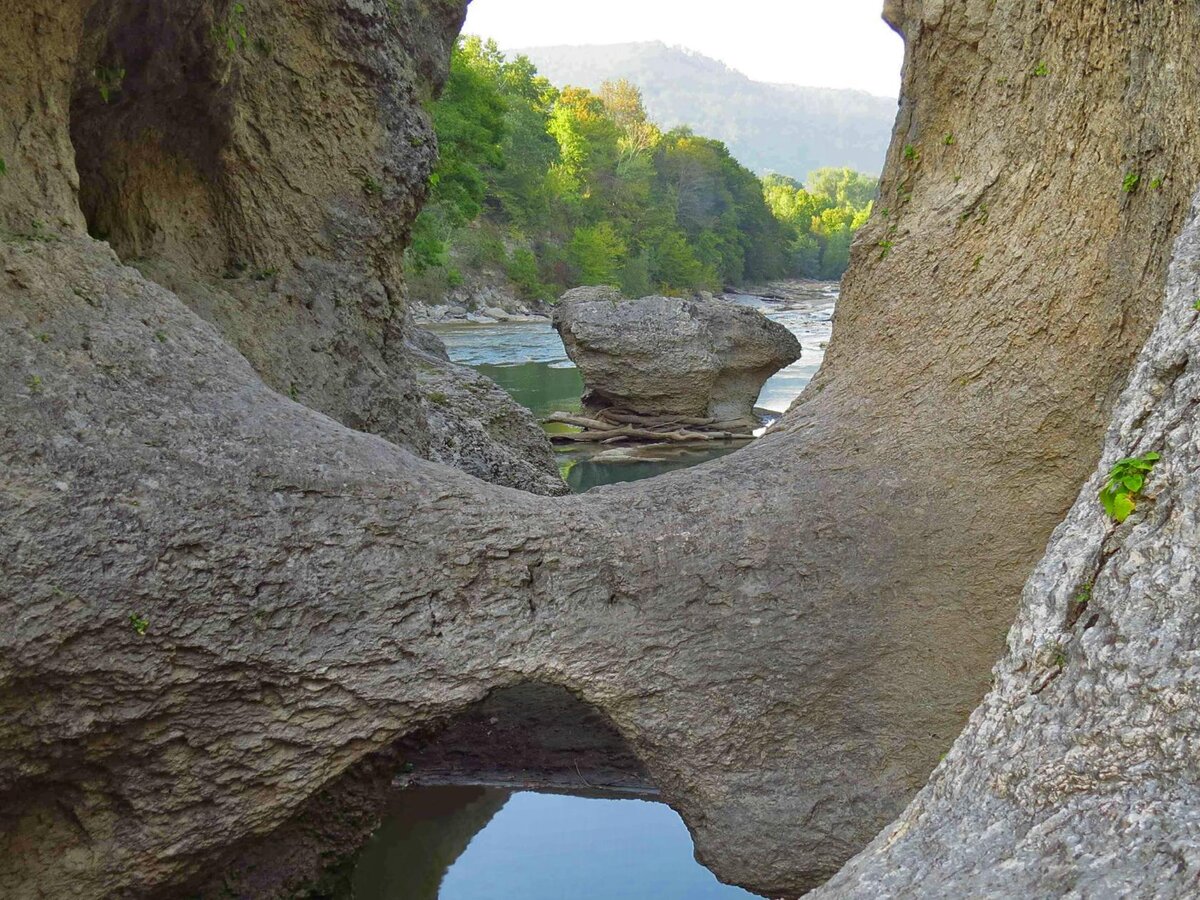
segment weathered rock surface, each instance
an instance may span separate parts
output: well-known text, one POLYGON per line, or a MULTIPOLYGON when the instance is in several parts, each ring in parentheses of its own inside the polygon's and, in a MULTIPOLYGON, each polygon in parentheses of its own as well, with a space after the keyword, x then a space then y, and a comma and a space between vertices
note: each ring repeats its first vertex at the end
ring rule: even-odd
MULTIPOLYGON (((410 376, 392 378, 405 358, 399 252, 433 157, 419 103, 439 77, 462 4, 357 0, 246 4, 251 33, 273 46, 225 56, 212 38, 233 5, 196 5, 40 0, 18 5, 1 22, 0 155, 0 479, 0 895, 101 897, 170 892, 196 873, 237 869, 247 845, 274 833, 360 762, 438 718, 469 708, 494 689, 534 682, 565 686, 606 714, 693 830, 700 855, 722 876, 779 897, 817 885, 906 806, 984 693, 1026 577, 1094 466, 1108 413, 1161 307, 1167 259, 1200 176, 1200 71, 1194 67, 1200 25, 1193 5, 1081 0, 888 4, 909 45, 900 117, 878 213, 856 247, 825 369, 770 436, 716 463, 641 484, 553 500, 482 483, 404 451, 427 432, 410 376), (76 96, 109 58, 101 33, 126 48, 124 97, 105 111, 76 96), (137 272, 83 233, 90 218, 126 258, 161 245, 137 272), (309 313, 348 323, 330 341, 312 350, 309 313), (260 308, 253 299, 276 283, 303 286, 260 308), (213 260, 235 275, 209 298, 213 260), (171 79, 213 70, 195 91, 171 79), (196 278, 188 257, 213 258, 196 278), (1120 189, 1135 167, 1143 188, 1120 189)), ((1188 666, 1188 582, 1171 588, 1162 554, 1186 546, 1196 473, 1174 449, 1156 483, 1179 502, 1155 504, 1105 564, 1123 566, 1100 588, 1101 620, 1065 646, 1066 669, 1044 688, 1060 706, 994 697, 920 806, 936 813, 881 841, 912 854, 896 863, 929 872, 931 892, 960 860, 969 883, 986 888, 987 867, 955 852, 972 814, 930 804, 942 793, 994 815, 996 830, 968 838, 1004 858, 993 877, 1034 879, 1058 835, 1095 835, 1099 847, 1163 832, 1153 815, 1178 816, 1182 834, 1130 852, 1171 891, 1190 867, 1194 771, 1176 761, 1192 733, 1192 697, 1173 673, 1188 666), (1015 769, 969 766, 987 738, 1014 741, 1015 769), (1117 689, 1146 698, 1149 723, 1104 712, 1117 689), (1082 724, 1084 751, 1062 748, 1082 724)), ((1169 371, 1142 426, 1177 407, 1169 371)), ((1034 647, 1058 613, 1031 604, 1034 647)), ((874 852, 845 876, 871 890, 874 852)))
POLYGON ((410 306, 415 321, 419 323, 506 322, 548 321, 550 316, 542 314, 542 304, 526 302, 516 295, 515 290, 503 272, 486 272, 468 275, 461 285, 453 287, 439 285, 432 287, 426 285, 410 286, 410 306))
POLYGON ((765 380, 801 357, 800 343, 787 328, 766 318, 757 310, 724 301, 660 297, 625 300, 610 288, 580 288, 563 295, 552 318, 570 357, 581 370, 585 385, 584 405, 598 409, 616 407, 645 415, 673 415, 731 420, 750 419, 765 380))
MULTIPOLYGON (((6 160, 3 189, 14 202, 47 178, 67 194, 42 203, 6 203, 0 213, 0 228, 17 235, 84 225, 150 278, 169 287, 224 334, 272 387, 354 428, 382 435, 428 458, 455 461, 444 449, 462 430, 430 417, 424 379, 406 352, 406 293, 395 247, 406 240, 436 156, 436 140, 420 102, 444 79, 448 42, 462 20, 461 4, 441 2, 317 2, 298 15, 281 3, 236 4, 223 0, 145 4, 125 0, 71 0, 46 11, 35 5, 16 11, 0 29, 6 57, 44 57, 28 78, 14 72, 0 87, 11 132, 0 138, 0 157, 6 160), (329 78, 323 72, 354 71, 354 78, 329 78)), ((536 491, 558 479, 547 445, 499 445, 485 430, 471 429, 488 458, 513 458, 516 466, 475 465, 471 473, 536 491)), ((490 416, 520 418, 519 407, 502 391, 489 395, 490 416)))
POLYGON ((569 488, 560 476, 554 454, 544 432, 534 416, 488 378, 469 369, 446 361, 443 354, 416 351, 410 357, 431 437, 427 457, 454 467, 483 480, 549 496, 569 494, 569 488))
POLYGON ((1176 248, 1163 314, 1116 409, 1098 472, 1093 475, 1026 585, 1006 655, 994 671, 994 687, 929 783, 904 814, 814 897, 1196 897, 1200 878, 1200 763, 1195 744, 1200 732, 1200 480, 1200 213, 1198 204, 1176 248), (1162 454, 1133 516, 1120 526, 1107 519, 1096 497, 1112 465, 1122 458, 1154 451, 1162 454))

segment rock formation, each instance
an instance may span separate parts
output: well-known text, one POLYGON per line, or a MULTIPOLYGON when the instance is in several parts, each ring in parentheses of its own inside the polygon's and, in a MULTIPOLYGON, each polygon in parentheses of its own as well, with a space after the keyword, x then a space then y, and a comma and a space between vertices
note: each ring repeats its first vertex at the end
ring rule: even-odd
MULTIPOLYGON (((986 690, 1023 582, 1096 463, 1104 422, 1159 312, 1168 258, 1200 176, 1200 72, 1194 66, 1200 15, 1190 4, 908 0, 887 5, 908 46, 900 116, 877 213, 857 243, 825 369, 770 436, 718 462, 644 483, 551 500, 481 482, 408 453, 429 440, 410 370, 399 256, 434 154, 419 103, 438 81, 464 8, 452 0, 265 0, 243 6, 217 1, 31 0, 0 21, 0 159, 0 658, 0 894, 95 897, 166 893, 204 872, 237 870, 247 846, 279 829, 371 754, 501 688, 536 682, 564 686, 605 714, 693 830, 700 855, 721 876, 778 897, 818 885, 908 804, 986 690)), ((1159 874, 1166 894, 1191 869, 1195 764, 1179 750, 1194 732, 1188 658, 1193 591, 1179 560, 1194 521, 1195 472, 1185 450, 1195 366, 1167 338, 1152 345, 1136 383, 1149 386, 1120 450, 1158 445, 1169 451, 1142 520, 1103 544, 1091 486, 1034 582, 994 693, 918 804, 831 888, 862 895, 926 871, 931 884, 1026 885, 1060 861, 1056 835, 1099 870, 1159 874), (1098 619, 1062 627, 1062 604, 1093 566, 1098 619), (1021 681, 1054 674, 1034 701, 1021 681)))
POLYGON ((801 345, 786 327, 771 321, 755 309, 717 300, 658 297, 624 300, 609 289, 582 288, 565 294, 552 317, 569 355, 581 371, 586 389, 584 405, 595 410, 616 407, 647 416, 707 417, 717 421, 750 420, 763 385, 773 374, 800 358, 801 345))
MULTIPOLYGON (((299 17, 280 3, 239 4, 225 0, 147 5, 129 0, 70 0, 45 11, 39 6, 15 11, 0 33, 5 56, 35 67, 31 75, 12 68, 1 90, 11 130, 0 138, 0 158, 6 159, 0 229, 29 236, 85 227, 151 279, 164 284, 222 332, 270 386, 357 429, 379 434, 428 458, 455 462, 446 449, 464 430, 448 416, 430 415, 429 382, 406 352, 406 299, 398 252, 424 195, 437 143, 419 103, 445 75, 448 45, 463 16, 460 4, 441 2, 317 3, 299 17), (328 71, 354 71, 354 78, 330 78, 328 71), (312 146, 313 134, 326 135, 319 151, 312 146)), ((485 397, 467 386, 478 382, 466 372, 460 388, 476 397, 471 414, 512 421, 519 445, 495 444, 489 428, 469 427, 486 456, 504 463, 470 468, 471 474, 543 493, 562 493, 550 449, 534 432, 530 416, 500 390, 485 397)), ((438 392, 461 371, 446 366, 436 380, 438 392)))
POLYGON ((408 359, 421 402, 424 419, 430 429, 430 440, 424 456, 445 463, 484 480, 550 496, 565 495, 569 490, 559 473, 553 453, 544 432, 533 415, 489 379, 465 367, 452 364, 447 360, 444 346, 436 336, 417 328, 410 331, 408 359), (410 338, 422 334, 417 343, 410 338))
POLYGON ((1200 516, 1200 195, 1178 243, 1162 316, 1117 407, 1100 464, 1025 587, 1020 612, 1008 638, 1008 652, 994 671, 994 687, 923 791, 902 816, 814 897, 1195 897, 1200 879, 1200 800, 1195 742, 1200 728, 1200 516), (1162 454, 1133 516, 1119 526, 1106 517, 1095 499, 1112 465, 1125 456, 1162 454))

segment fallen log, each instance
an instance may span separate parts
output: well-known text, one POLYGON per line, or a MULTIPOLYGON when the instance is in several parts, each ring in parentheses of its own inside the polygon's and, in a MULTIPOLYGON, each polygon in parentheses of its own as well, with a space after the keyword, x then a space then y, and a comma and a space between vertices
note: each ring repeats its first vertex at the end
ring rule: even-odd
POLYGON ((600 418, 616 423, 627 424, 646 427, 667 425, 676 426, 711 426, 717 421, 712 418, 705 418, 674 416, 645 416, 628 412, 605 411, 598 414, 600 418))
POLYGON ((609 430, 619 427, 615 424, 592 418, 561 412, 556 412, 547 417, 544 421, 548 423, 564 424, 594 430, 609 430))
POLYGON ((707 432, 680 430, 676 431, 656 431, 627 427, 618 429, 592 430, 574 433, 556 434, 550 435, 551 442, 560 443, 608 442, 617 438, 639 439, 657 442, 692 443, 746 438, 748 435, 739 435, 728 432, 707 432))

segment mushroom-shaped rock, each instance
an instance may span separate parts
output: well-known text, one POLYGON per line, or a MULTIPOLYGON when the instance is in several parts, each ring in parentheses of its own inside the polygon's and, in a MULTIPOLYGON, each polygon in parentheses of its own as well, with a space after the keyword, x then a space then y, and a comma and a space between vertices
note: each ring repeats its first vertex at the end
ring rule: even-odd
POLYGON ((775 373, 801 357, 801 344, 787 328, 770 320, 755 309, 720 300, 652 296, 627 301, 610 288, 569 291, 556 307, 553 322, 586 384, 585 405, 593 409, 617 407, 648 416, 668 415, 731 420, 750 418, 764 382, 775 373))

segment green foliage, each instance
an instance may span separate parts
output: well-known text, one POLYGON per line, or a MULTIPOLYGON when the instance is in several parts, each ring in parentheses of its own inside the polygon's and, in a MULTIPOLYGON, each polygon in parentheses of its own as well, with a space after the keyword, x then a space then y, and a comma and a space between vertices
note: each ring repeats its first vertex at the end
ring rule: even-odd
POLYGON ((137 613, 131 613, 129 619, 130 624, 135 633, 139 636, 143 636, 147 633, 150 623, 147 618, 137 613))
POLYGON ((246 8, 242 2, 235 2, 232 7, 226 19, 213 27, 213 37, 216 42, 223 43, 232 54, 242 48, 248 45, 249 39, 246 23, 246 8))
POLYGON ((43 380, 38 374, 31 374, 27 379, 26 383, 31 393, 40 393, 43 388, 43 380))
POLYGON ((905 160, 913 162, 919 161, 920 157, 920 150, 915 146, 911 144, 905 146, 903 153, 905 160))
POLYGON ((453 265, 474 272, 500 268, 524 297, 545 299, 578 284, 616 284, 633 297, 655 292, 685 292, 792 275, 838 278, 846 266, 854 231, 867 220, 878 181, 845 168, 813 172, 808 190, 787 179, 762 181, 732 157, 725 145, 682 128, 665 134, 648 119, 639 90, 627 81, 606 82, 597 93, 578 88, 555 89, 525 57, 506 58, 493 43, 465 37, 457 44, 445 93, 431 109, 442 155, 432 179, 430 200, 416 222, 406 260, 411 272, 429 286, 447 281, 453 265))
POLYGON ((1200 311, 1200 298, 1197 298, 1193 304, 1193 309, 1199 311, 1200 311))
POLYGON ((363 192, 369 196, 378 196, 382 194, 383 190, 383 186, 381 182, 370 174, 363 176, 362 185, 363 192))
POLYGON ((944 145, 948 146, 952 146, 956 144, 956 139, 953 133, 947 133, 944 137, 943 141, 944 145))
POLYGON ((107 105, 113 96, 122 91, 126 72, 125 68, 115 67, 98 66, 94 71, 95 83, 102 101, 107 105))
POLYGON ((630 297, 639 297, 646 296, 652 293, 654 289, 652 274, 653 260, 649 250, 644 248, 627 258, 619 274, 618 283, 624 295, 630 297))
POLYGON ((1093 589, 1093 585, 1089 582, 1082 585, 1073 602, 1080 608, 1085 607, 1091 602, 1093 589))
POLYGON ((1136 171, 1130 170, 1124 177, 1122 184, 1122 189, 1124 193, 1131 194, 1137 191, 1141 180, 1141 175, 1136 171))
POLYGON ((4 158, 0 157, 0 176, 7 175, 7 164, 4 158))
MULTIPOLYGON (((791 232, 788 273, 805 277, 839 279, 848 265, 850 248, 854 235, 869 219, 878 186, 878 179, 844 168, 819 170, 810 174, 807 188, 792 179, 771 175, 763 179, 764 196, 775 218, 791 232)), ((878 243, 882 259, 890 253, 893 245, 889 238, 878 243)), ((881 214, 886 218, 889 212, 882 209, 881 214)))
POLYGON ((1049 75, 1049 69, 1047 64, 1043 61, 1039 61, 1033 70, 1032 74, 1036 77, 1044 77, 1049 75))
POLYGON ((1161 457, 1159 453, 1148 453, 1143 456, 1123 459, 1116 463, 1110 472, 1106 483, 1100 492, 1100 500, 1106 513, 1118 523, 1123 523, 1136 508, 1136 499, 1143 488, 1149 474, 1161 457))
POLYGON ((1152 190, 1159 190, 1163 187, 1165 180, 1165 176, 1157 176, 1152 178, 1149 185, 1152 190))
POLYGON ((529 248, 520 247, 514 250, 506 266, 506 275, 515 286, 522 297, 528 300, 545 299, 548 292, 546 287, 541 281, 541 275, 537 259, 533 252, 529 248))

